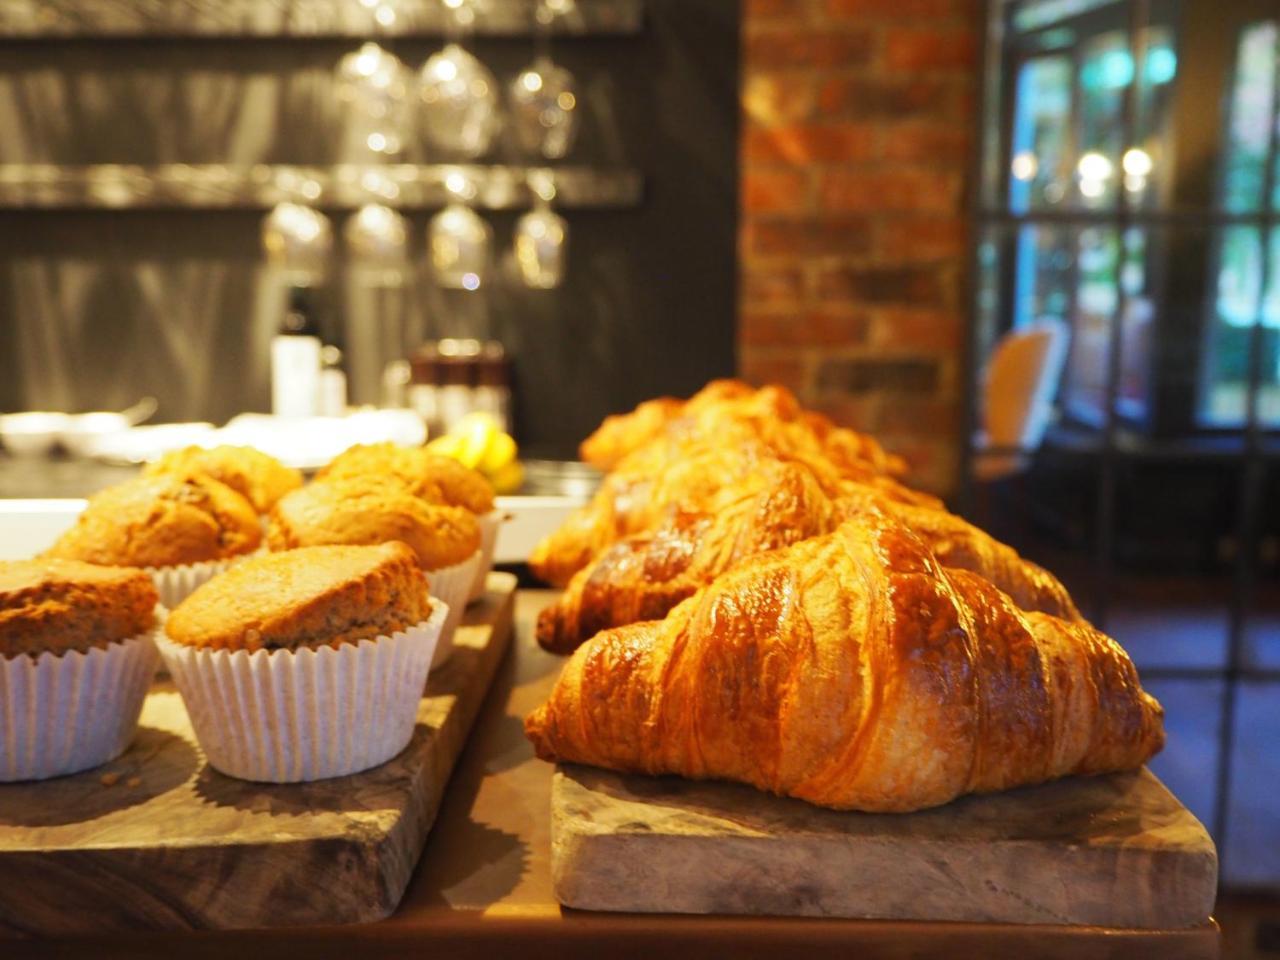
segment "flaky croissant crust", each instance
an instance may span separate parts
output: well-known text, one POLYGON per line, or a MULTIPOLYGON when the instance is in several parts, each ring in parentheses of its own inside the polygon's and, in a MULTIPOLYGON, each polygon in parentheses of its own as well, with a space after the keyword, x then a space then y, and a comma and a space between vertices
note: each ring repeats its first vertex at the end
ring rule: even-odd
POLYGON ((573 575, 618 540, 629 535, 653 530, 673 508, 694 511, 707 509, 726 488, 748 488, 764 465, 781 459, 804 464, 823 488, 834 496, 850 480, 873 486, 884 499, 926 507, 942 507, 936 498, 910 489, 862 464, 842 467, 832 463, 807 433, 791 424, 769 421, 756 422, 731 419, 720 425, 709 437, 675 431, 634 451, 605 478, 599 490, 586 505, 572 513, 561 526, 536 546, 528 562, 537 577, 555 586, 565 586, 573 575))
POLYGON ((795 428, 790 437, 774 437, 775 442, 821 450, 832 461, 847 468, 898 477, 905 472, 905 461, 885 451, 874 438, 837 425, 822 415, 803 409, 792 391, 775 384, 755 389, 739 379, 713 380, 686 401, 666 396, 643 402, 629 413, 608 416, 599 428, 579 446, 581 459, 606 471, 614 469, 630 454, 665 435, 711 439, 730 421, 753 423, 758 430, 782 423, 795 428))
POLYGON ((976 574, 942 568, 920 540, 888 516, 868 514, 849 519, 832 533, 751 558, 676 607, 665 619, 604 631, 576 651, 546 703, 526 719, 526 732, 542 759, 585 763, 624 771, 734 780, 836 809, 907 811, 941 804, 967 792, 1000 790, 1072 774, 1092 774, 1139 767, 1163 745, 1162 709, 1140 686, 1135 669, 1119 645, 1087 625, 1018 610, 1009 599, 976 574))
MULTIPOLYGON (((679 602, 749 556, 832 531, 845 518, 870 511, 888 512, 920 537, 944 566, 977 572, 1008 594, 1022 610, 1046 612, 1068 619, 1080 619, 1067 590, 1054 576, 946 510, 902 503, 883 496, 878 488, 844 481, 824 485, 804 463, 762 457, 742 477, 705 495, 700 502, 676 504, 647 531, 625 536, 604 548, 571 577, 563 594, 540 614, 537 624, 537 642, 550 651, 568 653, 599 630, 645 619, 660 619, 679 602)), ((742 455, 737 448, 718 448, 721 459, 742 455)))

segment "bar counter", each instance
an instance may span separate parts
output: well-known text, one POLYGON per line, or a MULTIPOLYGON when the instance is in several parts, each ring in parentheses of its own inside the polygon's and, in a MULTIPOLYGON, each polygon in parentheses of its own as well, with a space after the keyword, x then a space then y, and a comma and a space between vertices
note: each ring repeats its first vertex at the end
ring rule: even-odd
POLYGON ((1220 937, 1216 924, 1174 932, 1112 931, 1089 928, 972 924, 588 913, 560 908, 552 895, 549 803, 552 767, 536 759, 522 731, 522 718, 546 697, 563 661, 538 649, 532 638, 537 611, 555 596, 551 591, 521 591, 516 610, 517 633, 454 774, 411 885, 398 909, 388 920, 368 925, 211 932, 52 941, 11 941, 0 944, 0 955, 9 960, 33 958, 230 958, 288 956, 341 960, 436 956, 457 960, 518 954, 522 958, 697 956, 812 960, 816 952, 863 958, 978 958, 1023 956, 1187 960, 1218 957, 1220 937))

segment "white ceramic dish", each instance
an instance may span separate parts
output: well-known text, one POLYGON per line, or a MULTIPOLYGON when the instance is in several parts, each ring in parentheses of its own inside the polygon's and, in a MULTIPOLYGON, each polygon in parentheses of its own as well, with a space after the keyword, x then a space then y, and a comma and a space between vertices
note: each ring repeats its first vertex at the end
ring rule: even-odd
POLYGON ((0 416, 0 436, 6 449, 15 456, 40 456, 49 453, 59 441, 70 420, 68 414, 47 412, 25 412, 0 416))

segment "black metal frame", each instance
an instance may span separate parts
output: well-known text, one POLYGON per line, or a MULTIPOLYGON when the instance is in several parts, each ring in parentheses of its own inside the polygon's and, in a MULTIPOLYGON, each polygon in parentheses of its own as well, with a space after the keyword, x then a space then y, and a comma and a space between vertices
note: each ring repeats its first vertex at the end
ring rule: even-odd
MULTIPOLYGON (((1025 223, 1098 224, 1117 227, 1120 237, 1132 225, 1204 228, 1187 249, 1187 237, 1175 237, 1164 252, 1165 257, 1203 266, 1203 270, 1171 271, 1170 283, 1207 309, 1210 248, 1205 237, 1228 225, 1257 226, 1263 238, 1262 287, 1265 291, 1271 265, 1268 242, 1280 216, 1271 203, 1280 151, 1280 130, 1272 123, 1261 213, 1235 214, 1222 211, 1215 202, 1216 164, 1183 165, 1183 143, 1201 160, 1212 157, 1226 126, 1205 124, 1178 133, 1179 177, 1159 209, 1134 211, 1122 189, 1114 209, 1046 211, 1018 215, 1007 210, 1011 104, 1007 102, 1011 74, 1003 58, 1008 47, 1005 36, 1020 0, 988 0, 982 67, 984 81, 982 125, 972 165, 972 214, 976 232, 999 228, 1011 235, 1025 223)), ((1235 536, 1237 544, 1224 668, 1174 667, 1142 670, 1144 677, 1223 680, 1222 722, 1216 778, 1216 817, 1212 828, 1221 850, 1226 844, 1239 685, 1243 680, 1278 681, 1280 669, 1264 669, 1248 664, 1245 649, 1249 614, 1256 604, 1260 568, 1260 527, 1264 512, 1263 493, 1268 469, 1280 467, 1280 434, 1262 424, 1259 407, 1262 377, 1263 300, 1261 296, 1251 332, 1244 429, 1217 432, 1212 456, 1232 462, 1239 471, 1235 536)), ((1122 336, 1127 294, 1118 280, 1117 303, 1110 326, 1103 423, 1083 452, 1097 460, 1095 516, 1093 530, 1091 617, 1105 630, 1115 567, 1119 471, 1157 448, 1167 453, 1181 442, 1166 439, 1135 443, 1117 409, 1122 363, 1122 336)), ((985 350, 979 323, 978 243, 971 261, 971 323, 966 349, 966 443, 963 453, 962 508, 968 512, 974 503, 973 469, 978 415, 977 387, 985 350)), ((1182 0, 1180 37, 1208 22, 1229 36, 1234 51, 1242 23, 1280 18, 1280 9, 1265 0, 1232 0, 1228 17, 1216 0, 1182 0)), ((1188 123, 1209 99, 1222 97, 1222 82, 1233 73, 1234 55, 1224 57, 1221 37, 1217 48, 1188 69, 1198 70, 1197 89, 1174 106, 1174 123, 1188 123)), ((1143 62, 1137 46, 1150 22, 1153 0, 1113 0, 1110 11, 1123 10, 1134 63, 1143 62)), ((1121 110, 1127 143, 1131 143, 1140 85, 1128 86, 1121 110)), ((1002 323, 1007 329, 1011 286, 1002 289, 1002 323)), ((1174 372, 1172 384, 1186 383, 1186 370, 1174 372)), ((1179 85, 1186 83, 1185 63, 1179 63, 1179 85)), ((1170 391, 1167 377, 1152 389, 1170 391)), ((1095 6, 1086 16, 1092 19, 1105 14, 1095 6)), ((1280 91, 1280 62, 1277 58, 1276 90, 1280 91)), ((1173 333, 1201 335, 1182 326, 1173 333)), ((1178 323, 1201 322, 1199 318, 1181 317, 1178 323)), ((1184 420, 1190 408, 1179 411, 1178 420, 1184 420)))

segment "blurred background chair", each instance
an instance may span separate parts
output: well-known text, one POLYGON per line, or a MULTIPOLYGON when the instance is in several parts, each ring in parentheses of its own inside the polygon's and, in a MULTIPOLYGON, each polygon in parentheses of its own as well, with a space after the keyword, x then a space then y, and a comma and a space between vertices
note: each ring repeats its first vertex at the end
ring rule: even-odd
POLYGON ((973 468, 975 480, 985 484, 1025 472, 1052 419, 1054 398, 1066 361, 1069 333, 1066 323, 1053 319, 1043 319, 1003 335, 997 343, 982 377, 981 427, 974 439, 973 468))

